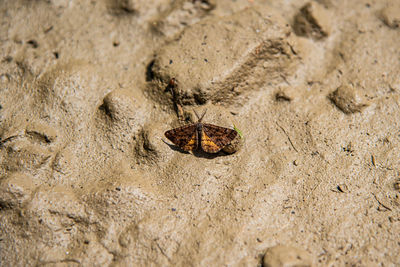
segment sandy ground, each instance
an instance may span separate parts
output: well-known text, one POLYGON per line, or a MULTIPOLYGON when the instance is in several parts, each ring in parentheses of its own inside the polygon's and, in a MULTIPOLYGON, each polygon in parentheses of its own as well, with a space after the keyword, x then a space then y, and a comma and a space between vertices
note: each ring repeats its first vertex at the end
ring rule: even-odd
POLYGON ((26 1, 0 1, 0 266, 387 266, 400 265, 400 27, 400 1, 348 1, 344 0, 299 1, 217 0, 188 1, 176 0, 26 1), (170 143, 163 135, 166 130, 195 121, 194 110, 201 114, 207 108, 204 122, 231 128, 235 125, 245 136, 232 154, 186 153, 170 143))

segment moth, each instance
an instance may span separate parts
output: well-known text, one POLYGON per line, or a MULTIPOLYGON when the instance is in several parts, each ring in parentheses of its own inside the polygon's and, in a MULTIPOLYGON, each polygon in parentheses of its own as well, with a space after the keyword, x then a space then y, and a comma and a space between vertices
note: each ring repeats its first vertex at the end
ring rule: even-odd
POLYGON ((233 129, 226 128, 206 123, 202 123, 202 120, 206 112, 206 110, 200 118, 196 112, 195 113, 198 119, 196 123, 189 125, 173 129, 165 132, 165 136, 173 143, 180 148, 185 151, 192 151, 201 148, 204 152, 211 153, 216 153, 232 142, 237 136, 237 132, 233 129))

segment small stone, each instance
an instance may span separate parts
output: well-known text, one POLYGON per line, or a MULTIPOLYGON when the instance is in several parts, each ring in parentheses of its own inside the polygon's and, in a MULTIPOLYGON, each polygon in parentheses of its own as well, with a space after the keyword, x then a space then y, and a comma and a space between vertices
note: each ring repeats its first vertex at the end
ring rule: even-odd
POLYGON ((108 7, 109 12, 114 15, 117 16, 130 14, 134 14, 136 13, 135 2, 134 0, 115 0, 108 3, 110 3, 108 7))
POLYGON ((37 41, 33 39, 28 41, 27 40, 27 44, 31 45, 32 48, 37 48, 39 46, 37 41))
POLYGON ((204 1, 193 1, 195 6, 199 6, 200 8, 204 10, 209 11, 215 8, 216 6, 216 0, 204 0, 206 1, 202 0, 204 1))
POLYGON ((394 187, 396 191, 397 189, 400 193, 400 179, 398 180, 394 183, 394 187))
POLYGON ((221 150, 225 152, 225 153, 232 154, 240 150, 244 143, 244 138, 242 132, 235 127, 234 127, 237 132, 238 132, 237 136, 233 139, 231 143, 226 146, 221 150))
POLYGON ((340 184, 337 186, 337 190, 342 193, 344 193, 348 192, 348 188, 346 184, 340 184))
POLYGON ((330 26, 332 23, 330 15, 326 9, 323 6, 316 2, 309 2, 300 9, 299 13, 295 16, 294 23, 293 27, 296 34, 302 36, 310 37, 317 40, 322 39, 328 36, 330 32, 330 26))
POLYGON ((286 94, 286 93, 282 91, 278 91, 275 95, 275 100, 280 102, 285 101, 289 102, 293 99, 291 97, 286 94))
POLYGON ((360 112, 370 104, 368 102, 362 94, 360 90, 357 89, 350 85, 342 85, 329 95, 328 97, 340 110, 346 114, 352 114, 350 113, 360 112))
POLYGON ((263 265, 261 266, 268 267, 298 267, 300 266, 305 267, 309 267, 313 266, 313 260, 310 254, 306 251, 298 248, 280 245, 276 245, 278 246, 268 248, 263 258, 263 265))
POLYGON ((393 29, 398 28, 400 27, 400 4, 396 3, 395 3, 385 7, 381 12, 381 20, 389 27, 393 29))

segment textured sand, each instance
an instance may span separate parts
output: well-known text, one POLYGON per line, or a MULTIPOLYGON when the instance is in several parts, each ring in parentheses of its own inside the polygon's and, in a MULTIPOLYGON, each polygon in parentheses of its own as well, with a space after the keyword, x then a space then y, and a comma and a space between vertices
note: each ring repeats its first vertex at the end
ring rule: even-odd
POLYGON ((394 266, 400 262, 400 5, 397 0, 379 1, 300 1, 216 0, 190 1, 176 0, 26 1, 0 1, 0 266, 327 266, 394 266), (244 136, 239 150, 232 154, 185 153, 167 143, 164 131, 195 120, 193 109, 201 113, 206 108, 205 122, 240 129, 244 136))

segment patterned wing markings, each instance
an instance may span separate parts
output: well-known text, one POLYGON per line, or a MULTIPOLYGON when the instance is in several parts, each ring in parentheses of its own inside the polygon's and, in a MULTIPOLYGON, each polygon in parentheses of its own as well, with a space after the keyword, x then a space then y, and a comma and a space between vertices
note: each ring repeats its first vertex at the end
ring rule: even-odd
POLYGON ((202 135, 201 146, 204 151, 210 153, 216 153, 222 149, 227 145, 231 143, 232 140, 236 137, 237 133, 235 130, 214 125, 204 123, 202 128, 203 130, 202 135))
POLYGON ((202 131, 201 142, 201 144, 202 150, 208 153, 216 153, 222 149, 222 147, 217 146, 211 139, 204 131, 202 131))
POLYGON ((192 125, 185 126, 173 129, 165 132, 165 136, 172 142, 177 146, 179 147, 185 151, 191 151, 197 148, 197 139, 196 124, 192 124, 192 125))

